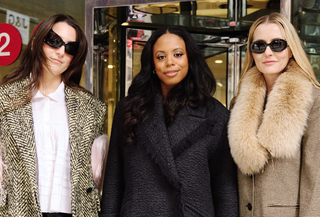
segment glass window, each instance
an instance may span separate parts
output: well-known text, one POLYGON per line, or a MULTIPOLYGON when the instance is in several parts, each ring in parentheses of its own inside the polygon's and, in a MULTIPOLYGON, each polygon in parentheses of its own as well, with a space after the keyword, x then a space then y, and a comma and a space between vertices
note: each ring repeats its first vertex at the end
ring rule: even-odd
MULTIPOLYGON (((120 51, 119 53, 120 46, 119 42, 120 38, 118 20, 118 9, 110 7, 111 8, 106 8, 96 9, 94 12, 94 35, 93 64, 94 78, 93 91, 107 106, 107 112, 105 122, 105 130, 110 136, 114 112, 116 104, 119 99, 120 90, 119 85, 120 87, 120 51)), ((121 45, 125 46, 126 42, 121 45)))
POLYGON ((320 0, 306 0, 304 1, 293 1, 292 22, 296 29, 303 44, 309 60, 311 64, 315 74, 318 81, 320 81, 320 0))
POLYGON ((218 99, 225 107, 227 104, 227 98, 226 100, 227 92, 227 81, 228 53, 228 49, 226 48, 221 48, 215 47, 207 46, 201 49, 204 55, 206 62, 211 70, 216 80, 216 91, 214 95, 215 98, 218 99))
POLYGON ((261 16, 268 14, 274 11, 280 12, 280 0, 256 0, 252 1, 240 0, 200 0, 202 1, 179 2, 155 3, 128 6, 127 22, 152 23, 170 25, 180 25, 199 28, 220 29, 233 29, 240 30, 249 28, 251 23, 261 16))
MULTIPOLYGON (((259 17, 274 11, 280 12, 280 0, 207 0, 184 2, 178 2, 174 1, 158 3, 150 3, 134 4, 134 0, 126 0, 127 6, 111 7, 105 7, 99 0, 85 3, 90 6, 94 3, 94 32, 93 59, 92 66, 93 70, 92 77, 86 80, 92 81, 93 92, 108 105, 108 112, 105 125, 110 136, 112 121, 116 103, 120 98, 125 96, 133 78, 140 70, 140 60, 142 49, 154 30, 164 25, 177 25, 184 26, 192 35, 200 47, 217 81, 217 89, 214 96, 226 106, 232 97, 238 80, 242 61, 246 51, 244 45, 247 41, 232 41, 236 39, 245 38, 252 23, 259 17)), ((114 5, 120 4, 115 0, 110 0, 108 5, 114 5)))

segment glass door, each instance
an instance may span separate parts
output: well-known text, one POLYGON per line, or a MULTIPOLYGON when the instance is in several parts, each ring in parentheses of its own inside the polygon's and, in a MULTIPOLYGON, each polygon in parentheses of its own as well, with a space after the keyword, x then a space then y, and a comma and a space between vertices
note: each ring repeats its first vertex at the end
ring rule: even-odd
POLYGON ((182 26, 191 33, 201 49, 217 81, 217 90, 214 96, 228 108, 237 84, 246 47, 246 39, 242 37, 247 35, 251 24, 259 17, 274 11, 280 11, 280 0, 261 0, 257 1, 241 0, 201 0, 197 1, 139 0, 126 0, 122 1, 114 0, 91 0, 86 2, 86 35, 89 42, 89 46, 85 69, 85 87, 108 105, 105 123, 105 132, 110 135, 116 103, 125 96, 133 77, 139 72, 141 51, 153 30, 165 25, 177 25, 182 26))
MULTIPOLYGON (((214 97, 219 100, 222 104, 228 108, 231 100, 236 89, 236 86, 238 82, 242 64, 246 51, 246 38, 238 37, 224 37, 209 35, 193 33, 192 36, 197 43, 204 56, 204 57, 216 80, 217 88, 214 97)), ((127 37, 125 65, 125 96, 128 89, 131 84, 133 77, 139 73, 140 69, 140 57, 145 44, 151 35, 153 31, 149 30, 133 28, 126 28, 127 37)))
POLYGON ((208 65, 216 79, 217 88, 214 97, 220 101, 224 105, 228 108, 236 90, 239 79, 243 61, 246 53, 246 38, 240 37, 217 37, 221 40, 219 42, 211 43, 198 43, 199 47, 205 46, 203 50, 204 56, 208 65))

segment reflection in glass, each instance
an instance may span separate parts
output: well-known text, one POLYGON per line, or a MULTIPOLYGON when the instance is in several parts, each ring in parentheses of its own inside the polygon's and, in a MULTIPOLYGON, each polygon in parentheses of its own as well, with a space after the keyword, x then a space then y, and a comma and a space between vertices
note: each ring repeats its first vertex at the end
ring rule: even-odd
POLYGON ((235 0, 205 0, 201 1, 172 2, 149 4, 133 5, 128 7, 127 22, 151 23, 169 25, 180 25, 201 28, 224 29, 237 30, 248 29, 248 26, 261 16, 268 14, 274 11, 280 12, 280 0, 261 0, 257 1, 235 0))
POLYGON ((119 99, 119 61, 118 31, 117 20, 117 8, 102 8, 104 9, 95 10, 94 13, 95 18, 94 27, 94 33, 93 70, 94 74, 93 81, 93 91, 95 95, 105 102, 107 106, 107 112, 105 122, 105 132, 110 136, 111 130, 113 117, 116 103, 119 99))
POLYGON ((214 97, 220 101, 225 107, 227 103, 226 95, 227 87, 227 78, 226 80, 227 73, 228 57, 227 53, 228 49, 227 48, 223 48, 209 47, 209 46, 202 49, 206 61, 214 76, 216 80, 216 91, 214 95, 214 97))
POLYGON ((108 133, 110 135, 112 120, 116 102, 122 97, 125 96, 134 76, 140 71, 140 61, 141 53, 146 41, 148 40, 153 30, 164 25, 178 25, 183 26, 189 31, 198 34, 192 34, 203 53, 217 81, 217 90, 214 96, 226 106, 233 96, 238 79, 242 60, 246 51, 243 47, 246 42, 241 41, 241 36, 245 38, 252 23, 259 17, 274 11, 280 11, 280 0, 205 0, 201 1, 175 2, 156 3, 124 6, 122 7, 94 8, 94 37, 93 86, 93 92, 108 105, 108 112, 105 125, 108 133), (233 41, 230 39, 240 39, 233 41))
POLYGON ((292 18, 293 22, 292 22, 296 29, 303 44, 309 60, 315 73, 317 80, 320 81, 320 0, 308 0, 304 1, 294 1, 293 6, 293 14, 292 18))

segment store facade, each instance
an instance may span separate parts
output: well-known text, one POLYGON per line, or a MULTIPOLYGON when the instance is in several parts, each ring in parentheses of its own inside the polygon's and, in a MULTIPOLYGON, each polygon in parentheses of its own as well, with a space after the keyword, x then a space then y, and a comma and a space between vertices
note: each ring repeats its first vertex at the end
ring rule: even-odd
MULTIPOLYGON (((16 61, 11 64, 7 65, 0 65, 0 80, 5 75, 16 67, 20 61, 22 54, 26 48, 27 44, 30 39, 32 32, 37 25, 45 19, 49 17, 54 14, 61 13, 70 15, 77 20, 77 21, 85 32, 85 0, 67 0, 69 1, 61 0, 50 1, 48 0, 22 0, 1 0, 0 7, 0 23, 8 23, 16 27, 19 31, 21 36, 22 42, 21 53, 19 57, 16 61)), ((6 37, 0 37, 0 51, 4 45, 6 41, 6 37)), ((81 83, 84 87, 84 78, 81 83)))
MULTIPOLYGON (((291 21, 297 30, 313 67, 318 80, 320 80, 320 0, 221 0, 179 1, 157 0, 80 0, 34 1, 2 0, 0 7, 0 23, 11 23, 18 26, 17 18, 25 22, 23 26, 27 26, 27 30, 21 34, 25 41, 29 40, 34 27, 44 19, 56 13, 63 13, 71 15, 78 21, 85 31, 89 42, 89 48, 81 84, 108 105, 105 125, 107 134, 110 134, 114 110, 117 102, 126 95, 133 77, 139 72, 141 52, 147 40, 155 29, 165 25, 180 25, 185 27, 192 35, 198 44, 217 81, 217 90, 214 96, 227 107, 236 89, 239 80, 242 64, 247 48, 247 34, 252 23, 259 17, 274 11, 282 13, 291 21)), ((19 59, 7 66, 0 66, 0 79, 19 63, 19 59)), ((22 53, 26 46, 23 42, 22 53)))
MULTIPOLYGON (((86 87, 105 102, 108 106, 106 121, 107 132, 111 131, 113 114, 117 101, 125 96, 133 78, 140 70, 140 55, 145 43, 155 29, 165 25, 181 25, 189 31, 197 42, 203 54, 217 81, 217 90, 214 96, 227 107, 228 107, 238 84, 240 73, 247 48, 246 44, 248 31, 252 23, 259 17, 272 12, 280 12, 297 25, 298 32, 302 28, 301 23, 304 8, 312 8, 317 3, 313 0, 308 2, 281 0, 214 0, 188 1, 175 1, 159 0, 155 1, 135 0, 104 0, 100 1, 93 0, 86 2, 86 33, 91 47, 86 63, 86 75, 85 79, 86 87)), ((310 62, 314 59, 314 55, 309 55, 310 62)))

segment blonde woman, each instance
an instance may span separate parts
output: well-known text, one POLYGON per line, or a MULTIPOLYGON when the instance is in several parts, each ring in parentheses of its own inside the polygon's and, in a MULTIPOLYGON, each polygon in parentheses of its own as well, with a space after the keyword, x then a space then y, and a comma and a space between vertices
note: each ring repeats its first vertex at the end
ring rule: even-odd
POLYGON ((316 79, 311 66, 301 45, 300 40, 293 26, 284 16, 278 13, 274 13, 257 19, 249 30, 248 49, 236 96, 234 99, 228 129, 228 133, 232 156, 238 166, 239 192, 239 202, 240 216, 253 216, 257 217, 268 216, 294 217, 299 216, 319 216, 320 210, 320 157, 319 135, 320 123, 319 119, 320 111, 320 95, 319 84, 316 79))

